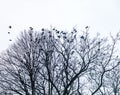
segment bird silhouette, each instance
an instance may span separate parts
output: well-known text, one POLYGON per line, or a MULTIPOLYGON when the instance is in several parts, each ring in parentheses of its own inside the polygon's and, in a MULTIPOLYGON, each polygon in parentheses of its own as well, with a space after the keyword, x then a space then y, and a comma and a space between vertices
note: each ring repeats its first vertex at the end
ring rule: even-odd
POLYGON ((12 41, 10 38, 9 41, 12 41))
POLYGON ((32 29, 33 31, 33 27, 29 27, 31 31, 32 29))
POLYGON ((82 36, 79 38, 84 39, 84 36, 82 36))
POLYGON ((65 39, 68 37, 64 36, 62 37, 65 39))
POLYGON ((62 34, 66 35, 66 33, 64 31, 62 34))
POLYGON ((86 26, 85 29, 88 29, 90 27, 86 26))
POLYGON ((60 36, 57 37, 60 38, 60 36))
POLYGON ((49 35, 49 37, 52 37, 52 35, 49 35))
POLYGON ((59 31, 56 31, 56 33, 59 33, 59 31))
POLYGON ((50 33, 51 33, 51 31, 47 32, 50 33))
POLYGON ((44 28, 40 29, 43 31, 44 31, 44 28))
POLYGON ((10 30, 12 27, 13 26, 9 26, 10 30))
MULTIPOLYGON (((10 25, 9 28, 10 29, 13 27, 10 25)), ((9 41, 12 41, 12 39, 9 39, 9 41)), ((10 35, 10 32, 7 33, 10 35)))
POLYGON ((76 34, 77 30, 74 28, 73 29, 73 30, 76 34))
POLYGON ((55 30, 55 28, 52 29, 55 30))
POLYGON ((45 33, 43 32, 40 34, 43 35, 45 33))

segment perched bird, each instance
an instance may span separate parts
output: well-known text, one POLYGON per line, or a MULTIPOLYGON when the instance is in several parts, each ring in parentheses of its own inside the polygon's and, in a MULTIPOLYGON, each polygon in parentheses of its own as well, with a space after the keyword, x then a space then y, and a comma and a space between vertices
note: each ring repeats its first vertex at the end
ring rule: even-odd
POLYGON ((74 35, 74 38, 76 38, 76 35, 74 35))
POLYGON ((10 30, 12 27, 13 26, 9 26, 10 30))
POLYGON ((63 33, 63 31, 60 32, 63 33))
POLYGON ((30 32, 29 35, 32 36, 32 32, 30 32))
POLYGON ((57 37, 60 38, 60 36, 57 37))
POLYGON ((66 35, 66 33, 64 31, 62 34, 66 35))
POLYGON ((51 31, 47 32, 50 33, 51 33, 51 31))
POLYGON ((68 37, 64 36, 62 37, 65 39, 68 37))
POLYGON ((9 41, 12 41, 10 38, 9 41))
POLYGON ((71 39, 70 43, 72 43, 74 40, 75 39, 71 39))
POLYGON ((86 26, 85 29, 88 29, 90 27, 86 26))
POLYGON ((28 27, 31 29, 29 30, 33 30, 33 28, 32 27, 28 27))
POLYGON ((52 29, 55 30, 55 28, 52 29))
POLYGON ((46 39, 45 35, 43 38, 44 39, 46 39))
POLYGON ((100 51, 100 49, 97 50, 100 51))
POLYGON ((77 30, 74 28, 73 29, 73 30, 76 34, 77 30))
POLYGON ((100 44, 100 42, 97 43, 100 44))
POLYGON ((56 33, 59 33, 59 31, 56 31, 56 33))
POLYGON ((39 41, 37 40, 39 39, 35 38, 35 42, 39 41))
POLYGON ((73 54, 75 52, 73 51, 70 53, 73 54))
POLYGON ((43 35, 45 33, 43 32, 40 34, 43 35))
POLYGON ((44 31, 44 28, 40 29, 43 31, 44 31))
POLYGON ((52 35, 49 35, 49 37, 52 37, 52 35))
POLYGON ((70 42, 70 40, 67 40, 67 42, 70 42))
POLYGON ((79 38, 84 39, 84 36, 82 36, 79 38))

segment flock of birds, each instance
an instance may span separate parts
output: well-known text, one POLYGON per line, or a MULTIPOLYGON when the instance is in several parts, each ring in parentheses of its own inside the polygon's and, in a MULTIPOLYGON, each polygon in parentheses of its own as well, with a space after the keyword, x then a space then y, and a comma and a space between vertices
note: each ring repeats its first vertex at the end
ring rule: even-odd
MULTIPOLYGON (((8 35, 11 35, 11 32, 10 32, 12 28, 11 24, 9 27, 10 31, 8 31, 8 35)), ((60 31, 58 31, 54 28, 52 29, 57 31, 55 32, 59 34, 60 31)), ((85 29, 89 29, 89 26, 86 26, 85 29)), ((29 27, 30 30, 33 30, 33 27, 29 27)), ((74 28, 74 32, 77 32, 76 28, 75 30, 74 28)), ((11 37, 10 39, 9 37, 9 41, 12 41, 11 37)), ((65 34, 66 33, 62 31, 61 33, 65 34)), ((58 38, 60 38, 60 35, 58 35, 58 38)), ((43 30, 44 31, 44 28, 42 28, 42 32, 43 30)), ((80 37, 83 39, 83 36, 80 37)), ((44 33, 44 32, 43 32, 43 33, 44 33)))
MULTIPOLYGON (((9 29, 12 29, 12 26, 9 26, 9 29)), ((11 37, 10 39, 9 37, 9 41, 12 41, 11 37)), ((8 33, 10 36, 10 31, 8 33)))
MULTIPOLYGON (((11 29, 8 31, 8 34, 10 37, 11 33, 12 26, 11 25, 7 28, 11 29)), ((28 28, 31 30, 33 30, 33 28, 31 27, 28 28)), ((12 41, 11 37, 10 39, 9 37, 9 41, 12 41)))

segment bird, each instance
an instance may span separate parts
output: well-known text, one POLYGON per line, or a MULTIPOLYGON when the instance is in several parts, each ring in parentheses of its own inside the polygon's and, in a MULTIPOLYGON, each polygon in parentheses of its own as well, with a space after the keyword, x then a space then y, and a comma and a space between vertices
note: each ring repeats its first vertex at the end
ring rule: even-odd
POLYGON ((13 26, 9 26, 10 30, 12 27, 13 26))
POLYGON ((45 33, 43 32, 40 34, 43 35, 45 33))
POLYGON ((73 29, 73 30, 76 34, 77 30, 74 28, 73 29))
POLYGON ((52 35, 49 35, 49 37, 52 37, 52 35))
POLYGON ((29 27, 31 31, 32 29, 33 31, 33 27, 29 27))
POLYGON ((55 28, 52 29, 55 30, 55 28))
POLYGON ((7 33, 10 34, 10 32, 7 33))
POLYGON ((38 38, 35 38, 35 42, 39 41, 38 40, 38 38))
POLYGON ((84 39, 84 36, 82 36, 79 38, 84 39))
POLYGON ((66 35, 66 32, 61 33, 65 35, 66 35))
POLYGON ((40 29, 43 31, 44 31, 44 28, 40 29))
POLYGON ((64 36, 62 37, 65 39, 68 37, 64 36))
POLYGON ((9 41, 12 41, 10 38, 9 41))
POLYGON ((60 32, 63 33, 63 31, 60 32))
POLYGON ((88 29, 90 27, 86 26, 85 29, 88 29))
POLYGON ((76 38, 76 35, 74 35, 74 38, 76 38))
POLYGON ((51 31, 47 32, 50 33, 51 33, 51 31))
POLYGON ((73 51, 70 53, 73 54, 75 52, 73 51))
POLYGON ((67 42, 70 42, 70 40, 67 40, 67 42))
POLYGON ((59 33, 59 31, 56 31, 56 33, 59 33))
POLYGON ((44 39, 46 39, 45 35, 43 38, 44 39))
POLYGON ((70 43, 72 43, 74 40, 75 39, 71 39, 70 43))
POLYGON ((100 51, 100 48, 97 50, 100 51))
POLYGON ((60 36, 57 37, 60 38, 60 36))
POLYGON ((100 42, 97 43, 100 44, 100 42))

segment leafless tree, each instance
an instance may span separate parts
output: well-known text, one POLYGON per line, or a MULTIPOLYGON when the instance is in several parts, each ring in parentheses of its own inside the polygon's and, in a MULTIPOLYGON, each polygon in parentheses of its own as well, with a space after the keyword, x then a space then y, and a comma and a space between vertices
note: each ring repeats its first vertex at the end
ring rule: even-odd
POLYGON ((1 94, 5 93, 7 95, 11 94, 24 95, 96 95, 100 92, 105 80, 105 75, 112 70, 114 70, 119 64, 119 57, 115 59, 115 53, 114 51, 117 40, 119 40, 119 35, 114 39, 112 41, 110 45, 105 39, 101 39, 99 36, 92 38, 94 39, 90 39, 88 31, 88 29, 78 35, 79 34, 77 30, 73 28, 72 32, 69 33, 64 31, 59 31, 54 28, 54 29, 47 30, 49 29, 42 29, 41 32, 35 32, 34 29, 22 32, 20 37, 18 39, 5 53, 1 55, 0 60, 0 85, 1 91, 0 89, 1 94), (92 83, 93 85, 90 84, 92 83))
MULTIPOLYGON (((90 76, 91 86, 93 83, 93 87, 91 91, 92 93, 92 95, 96 94, 101 95, 110 95, 110 92, 108 92, 108 89, 110 89, 108 86, 108 84, 111 84, 110 80, 106 86, 106 76, 109 75, 107 74, 112 75, 112 72, 110 71, 114 71, 117 67, 118 68, 120 63, 120 59, 119 59, 117 54, 116 56, 117 52, 116 54, 116 49, 119 49, 117 48, 116 48, 116 44, 119 39, 119 32, 114 39, 111 35, 111 37, 112 41, 110 45, 110 43, 106 44, 104 41, 100 41, 99 45, 100 43, 101 45, 99 47, 99 56, 95 62, 94 66, 93 64, 92 67, 90 69, 89 75, 87 76, 90 76), (93 90, 94 89, 96 90, 93 90)), ((112 77, 115 78, 115 77, 116 76, 112 77)))
POLYGON ((100 91, 101 95, 120 95, 120 72, 119 74, 120 70, 120 65, 118 66, 114 69, 109 72, 105 75, 104 85, 102 85, 101 89, 102 88, 100 91))

